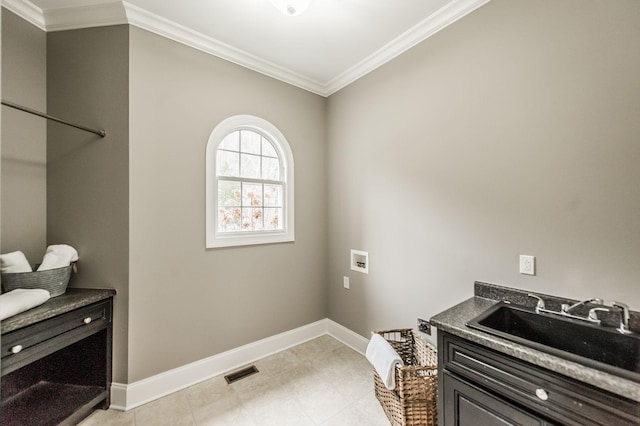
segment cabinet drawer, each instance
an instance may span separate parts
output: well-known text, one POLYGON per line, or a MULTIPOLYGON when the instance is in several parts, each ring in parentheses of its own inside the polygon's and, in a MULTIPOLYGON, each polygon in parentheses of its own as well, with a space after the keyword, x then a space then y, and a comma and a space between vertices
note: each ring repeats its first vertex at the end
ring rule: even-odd
POLYGON ((508 402, 496 399, 489 393, 471 383, 465 381, 445 371, 442 374, 442 396, 445 400, 445 409, 442 414, 443 426, 507 425, 512 424, 523 426, 549 426, 553 424, 508 402))
POLYGON ((78 309, 3 335, 1 344, 2 356, 2 375, 7 374, 25 365, 50 354, 64 347, 74 343, 108 326, 111 316, 111 305, 109 301, 104 301, 78 309))
POLYGON ((638 425, 640 421, 639 404, 619 397, 533 365, 486 348, 472 344, 455 336, 445 335, 442 340, 444 344, 442 348, 443 364, 446 370, 456 373, 501 396, 531 409, 553 420, 570 425, 599 425, 603 424, 630 425, 638 425))

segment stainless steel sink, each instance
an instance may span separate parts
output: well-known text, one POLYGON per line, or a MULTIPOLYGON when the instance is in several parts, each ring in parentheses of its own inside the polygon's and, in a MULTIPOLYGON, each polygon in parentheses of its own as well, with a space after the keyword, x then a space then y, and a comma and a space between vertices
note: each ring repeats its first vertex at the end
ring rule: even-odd
POLYGON ((500 302, 467 323, 468 327, 494 335, 595 368, 640 382, 640 336, 636 334, 625 335, 612 328, 595 325, 548 314, 539 314, 527 308, 500 302))

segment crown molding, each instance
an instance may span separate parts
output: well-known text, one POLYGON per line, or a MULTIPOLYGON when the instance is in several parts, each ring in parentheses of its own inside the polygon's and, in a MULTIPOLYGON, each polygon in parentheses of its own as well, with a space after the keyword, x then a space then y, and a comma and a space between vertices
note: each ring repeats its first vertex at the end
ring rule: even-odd
POLYGON ((204 52, 324 97, 327 97, 350 84, 396 57, 490 1, 491 0, 456 0, 448 4, 375 52, 328 82, 321 82, 292 71, 198 32, 121 0, 115 0, 107 3, 57 9, 43 11, 28 0, 0 0, 3 6, 44 31, 57 31, 127 23, 204 52))
POLYGON ((305 76, 289 70, 251 54, 186 27, 133 5, 125 1, 124 5, 128 21, 132 25, 213 55, 252 70, 320 95, 325 96, 323 84, 305 76))
POLYGON ((28 0, 1 0, 1 5, 42 30, 48 32, 104 26, 123 24, 127 23, 124 7, 121 1, 117 0, 106 3, 91 4, 77 7, 70 7, 47 10, 43 10, 38 7, 28 0))
POLYGON ((325 86, 325 96, 331 95, 398 56, 428 38, 492 0, 457 0, 446 5, 408 30, 404 33, 330 81, 325 86))
POLYGON ((126 24, 127 20, 125 9, 121 1, 115 1, 107 3, 93 4, 76 7, 71 7, 47 10, 44 11, 44 20, 47 31, 57 31, 104 26, 126 24))
POLYGON ((32 3, 25 0, 1 0, 1 6, 14 13, 40 29, 46 32, 45 19, 44 21, 43 11, 32 3))

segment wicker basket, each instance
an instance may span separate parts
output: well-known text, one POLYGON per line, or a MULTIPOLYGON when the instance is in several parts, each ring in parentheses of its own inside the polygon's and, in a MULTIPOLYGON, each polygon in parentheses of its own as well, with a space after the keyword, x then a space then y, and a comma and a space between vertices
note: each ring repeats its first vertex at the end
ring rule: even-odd
POLYGON ((374 369, 374 376, 375 394, 392 425, 397 426, 433 426, 437 425, 437 352, 435 348, 426 342, 414 331, 410 329, 399 329, 395 330, 373 331, 387 340, 400 356, 404 362, 403 366, 396 366, 396 389, 388 390, 374 369))
POLYGON ((58 296, 65 293, 69 282, 73 265, 49 270, 18 273, 2 273, 1 276, 3 291, 6 292, 17 289, 44 289, 50 292, 50 297, 58 296))

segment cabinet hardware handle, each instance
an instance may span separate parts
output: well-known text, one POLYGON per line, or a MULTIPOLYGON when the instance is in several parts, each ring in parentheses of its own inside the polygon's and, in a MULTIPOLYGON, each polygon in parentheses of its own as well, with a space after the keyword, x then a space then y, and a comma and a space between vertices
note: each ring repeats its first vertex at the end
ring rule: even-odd
POLYGON ((86 317, 83 321, 84 324, 90 324, 92 320, 91 317, 86 317))
POLYGON ((548 398, 548 394, 545 390, 541 388, 537 388, 535 392, 537 397, 541 400, 546 401, 548 398))
POLYGON ((16 345, 12 347, 11 346, 11 350, 10 348, 11 353, 16 354, 20 352, 23 348, 23 346, 21 345, 16 345))

